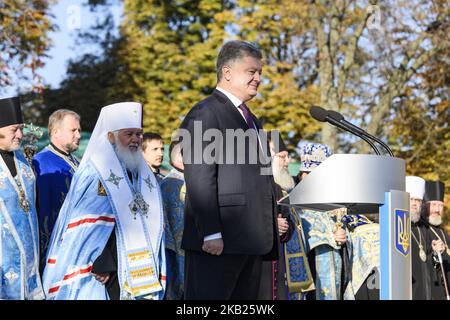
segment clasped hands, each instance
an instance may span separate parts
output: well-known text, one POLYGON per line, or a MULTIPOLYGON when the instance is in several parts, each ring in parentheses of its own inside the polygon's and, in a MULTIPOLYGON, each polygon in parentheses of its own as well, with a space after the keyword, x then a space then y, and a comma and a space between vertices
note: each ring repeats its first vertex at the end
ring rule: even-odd
POLYGON ((346 233, 344 229, 339 227, 334 233, 334 238, 336 242, 338 245, 342 245, 346 243, 347 239, 346 237, 346 233))
POLYGON ((441 254, 445 251, 445 245, 443 241, 441 240, 432 240, 432 250, 441 254))
POLYGON ((107 273, 99 274, 92 273, 96 280, 103 284, 106 284, 110 277, 111 276, 107 273))

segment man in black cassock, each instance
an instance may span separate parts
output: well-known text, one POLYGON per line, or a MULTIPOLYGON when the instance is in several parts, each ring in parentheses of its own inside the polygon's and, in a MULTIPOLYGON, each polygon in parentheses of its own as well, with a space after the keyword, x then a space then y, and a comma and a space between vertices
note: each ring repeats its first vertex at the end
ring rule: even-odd
POLYGON ((430 259, 431 249, 429 237, 429 229, 427 224, 424 219, 421 218, 421 211, 423 198, 425 190, 425 180, 416 176, 406 176, 406 190, 410 195, 411 236, 411 250, 412 272, 412 300, 431 300, 430 275, 430 270, 428 264, 428 260, 430 259))
POLYGON ((442 228, 442 219, 444 212, 444 201, 445 185, 440 181, 426 181, 425 204, 423 212, 423 218, 428 222, 429 232, 429 245, 432 249, 428 266, 429 266, 431 278, 430 286, 431 290, 431 300, 446 300, 448 295, 445 284, 448 288, 448 280, 450 276, 450 251, 449 247, 450 241, 450 237, 446 231, 442 228), (439 260, 438 251, 441 255, 442 259, 442 265, 439 260))
MULTIPOLYGON (((277 221, 279 236, 279 240, 278 247, 283 249, 279 251, 279 259, 274 261, 263 261, 261 274, 261 278, 258 295, 258 300, 288 300, 288 290, 286 280, 286 264, 284 255, 284 247, 281 246, 291 239, 295 226, 290 216, 290 211, 288 207, 279 205, 277 207, 277 221)), ((269 146, 272 158, 272 165, 274 181, 274 193, 277 200, 279 200, 290 192, 295 185, 294 180, 290 175, 288 169, 289 157, 287 148, 280 136, 273 134, 274 130, 268 133, 269 146)))

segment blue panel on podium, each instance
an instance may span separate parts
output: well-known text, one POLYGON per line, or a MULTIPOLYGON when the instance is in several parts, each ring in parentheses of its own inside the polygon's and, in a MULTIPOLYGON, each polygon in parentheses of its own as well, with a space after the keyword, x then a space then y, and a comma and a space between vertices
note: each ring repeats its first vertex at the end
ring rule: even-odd
POLYGON ((411 257, 411 227, 409 211, 409 194, 402 191, 391 190, 385 193, 385 201, 384 205, 380 207, 380 266, 381 270, 380 281, 380 299, 385 300, 408 300, 412 299, 411 257))
POLYGON ((389 227, 390 221, 390 207, 389 200, 390 194, 386 191, 384 205, 380 207, 379 215, 380 231, 380 296, 380 300, 390 300, 390 272, 388 272, 390 263, 389 258, 389 244, 391 241, 389 236, 390 226, 389 227))

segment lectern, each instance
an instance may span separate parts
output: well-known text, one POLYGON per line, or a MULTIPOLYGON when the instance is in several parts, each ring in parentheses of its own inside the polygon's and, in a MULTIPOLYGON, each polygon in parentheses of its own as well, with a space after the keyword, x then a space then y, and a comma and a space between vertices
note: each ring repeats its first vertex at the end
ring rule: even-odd
POLYGON ((380 299, 387 300, 412 300, 411 261, 411 226, 409 212, 409 194, 405 192, 405 163, 402 159, 384 156, 355 154, 335 154, 325 160, 298 184, 280 204, 302 208, 325 211, 346 207, 349 214, 380 213, 380 299))

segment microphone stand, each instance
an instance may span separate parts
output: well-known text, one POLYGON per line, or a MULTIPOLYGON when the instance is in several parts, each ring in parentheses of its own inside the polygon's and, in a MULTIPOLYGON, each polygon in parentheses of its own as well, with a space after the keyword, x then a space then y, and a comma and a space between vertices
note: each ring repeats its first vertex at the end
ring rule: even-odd
POLYGON ((372 135, 369 135, 367 132, 356 126, 350 122, 349 122, 344 119, 343 122, 344 122, 349 126, 356 130, 362 134, 369 137, 378 143, 388 152, 391 157, 395 157, 394 156, 391 149, 390 150, 389 146, 380 139, 372 135))
POLYGON ((372 135, 371 135, 362 129, 350 122, 344 119, 344 117, 339 113, 333 110, 327 110, 328 112, 328 116, 334 119, 344 125, 352 129, 352 133, 354 131, 378 143, 388 152, 390 156, 394 156, 389 146, 380 139, 372 135))
POLYGON ((333 125, 343 130, 351 133, 357 136, 366 142, 370 145, 377 155, 381 155, 378 149, 372 141, 364 133, 361 133, 362 130, 355 130, 341 121, 344 117, 339 113, 333 110, 328 111, 318 106, 312 106, 310 109, 310 115, 316 120, 322 122, 328 122, 333 125))
POLYGON ((366 142, 370 145, 377 155, 380 155, 380 153, 376 146, 375 146, 373 142, 364 135, 357 131, 351 129, 342 123, 338 121, 332 117, 331 116, 327 116, 326 119, 328 122, 343 130, 351 133, 357 136, 366 142))

